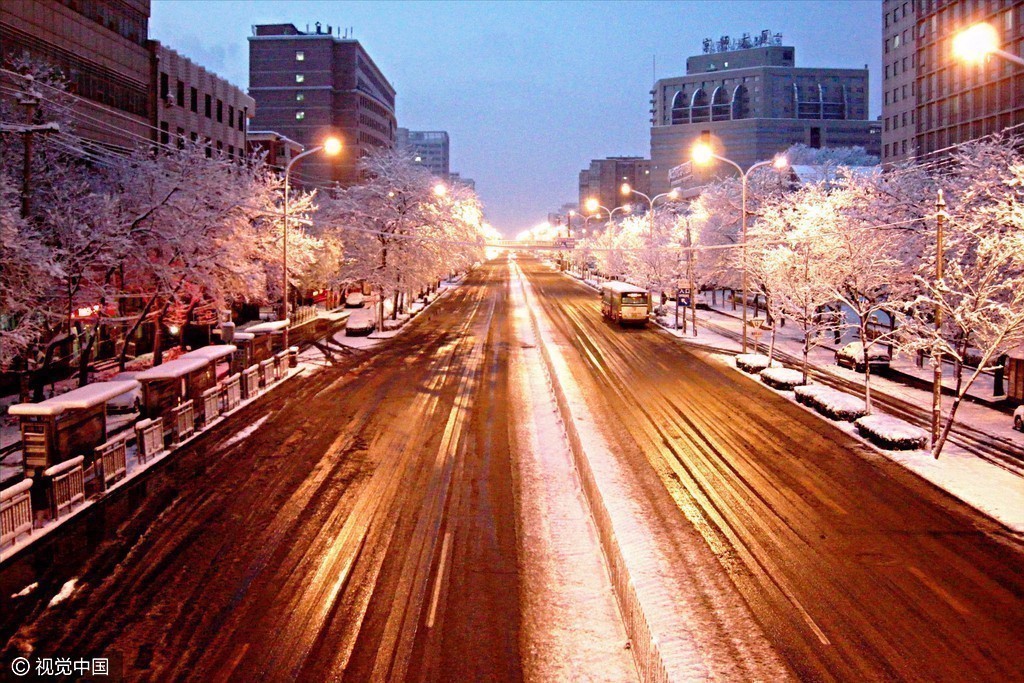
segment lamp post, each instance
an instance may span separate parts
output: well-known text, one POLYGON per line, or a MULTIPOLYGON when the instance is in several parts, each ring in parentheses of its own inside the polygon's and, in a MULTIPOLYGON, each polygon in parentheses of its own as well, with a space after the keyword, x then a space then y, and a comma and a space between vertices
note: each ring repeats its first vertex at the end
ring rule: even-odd
POLYGON ((632 188, 629 183, 624 183, 620 186, 620 190, 623 196, 628 196, 632 193, 643 198, 649 203, 650 231, 650 238, 653 242, 654 224, 654 204, 659 199, 668 198, 674 201, 679 197, 679 193, 676 188, 668 192, 658 194, 653 197, 647 195, 632 188))
POLYGON ((599 204, 595 198, 591 198, 587 200, 586 205, 587 210, 596 217, 602 210, 608 213, 608 222, 614 228, 613 217, 614 212, 621 211, 624 213, 629 213, 633 210, 630 204, 625 204, 621 206, 610 209, 604 206, 599 204))
POLYGON ((747 208, 748 178, 752 171, 759 168, 770 166, 780 170, 788 167, 788 162, 784 156, 777 157, 773 160, 768 160, 755 163, 745 171, 736 162, 716 154, 708 144, 699 143, 692 149, 692 157, 694 162, 700 165, 707 165, 713 158, 733 166, 740 173, 742 190, 741 207, 742 279, 741 284, 742 308, 742 350, 745 354, 748 348, 747 321, 747 290, 748 280, 747 257, 747 208))
POLYGON ((1024 66, 1024 59, 999 47, 998 31, 991 25, 983 22, 971 26, 958 34, 954 37, 952 47, 955 56, 964 61, 973 62, 980 62, 989 55, 995 54, 1020 66, 1024 66))
MULTIPOLYGON (((282 262, 282 320, 287 321, 289 313, 288 308, 288 237, 289 217, 290 173, 293 166, 301 159, 322 150, 329 156, 335 156, 341 152, 342 146, 340 139, 331 137, 325 140, 323 144, 312 148, 292 158, 286 166, 284 177, 283 243, 282 262)), ((283 345, 286 350, 289 344, 289 326, 286 322, 282 332, 283 345)))

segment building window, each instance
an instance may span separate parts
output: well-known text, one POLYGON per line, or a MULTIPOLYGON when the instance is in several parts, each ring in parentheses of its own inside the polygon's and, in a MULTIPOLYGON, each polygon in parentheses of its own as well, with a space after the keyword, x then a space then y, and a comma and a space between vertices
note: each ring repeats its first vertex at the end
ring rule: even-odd
POLYGON ((212 118, 212 96, 209 94, 205 94, 205 116, 208 118, 212 118))
POLYGON ((821 127, 811 127, 810 130, 809 147, 813 149, 821 149, 821 127))
POLYGON ((305 60, 305 56, 304 51, 296 51, 295 56, 295 60, 300 62, 305 60))
POLYGON ((239 112, 238 123, 238 130, 244 132, 245 120, 247 117, 247 109, 246 109, 239 112))
POLYGON ((304 78, 304 74, 296 74, 295 77, 295 82, 298 83, 303 83, 305 79, 304 78))
POLYGON ((169 78, 167 73, 160 73, 160 97, 165 100, 169 97, 169 78))
POLYGON ((229 144, 228 149, 228 158, 231 160, 235 159, 234 158, 234 146, 229 144))
POLYGON ((297 102, 301 102, 305 100, 305 94, 301 92, 297 92, 295 98, 297 102))
POLYGON ((234 127, 235 123, 234 116, 235 112, 234 111, 234 107, 231 105, 229 105, 228 110, 228 127, 234 127))
POLYGON ((169 123, 166 121, 162 121, 160 124, 160 143, 165 146, 169 144, 169 123))
POLYGON ((176 141, 178 149, 183 149, 185 142, 185 131, 182 127, 178 127, 176 134, 176 141))
POLYGON ((304 120, 305 116, 305 112, 303 111, 297 111, 295 115, 296 120, 304 120))
POLYGON ((184 107, 185 105, 185 86, 182 81, 178 80, 177 83, 177 105, 184 107))
POLYGON ((193 86, 190 90, 190 110, 193 112, 198 113, 198 90, 193 86))
POLYGON ((216 119, 218 123, 223 123, 223 101, 218 99, 216 105, 216 119))

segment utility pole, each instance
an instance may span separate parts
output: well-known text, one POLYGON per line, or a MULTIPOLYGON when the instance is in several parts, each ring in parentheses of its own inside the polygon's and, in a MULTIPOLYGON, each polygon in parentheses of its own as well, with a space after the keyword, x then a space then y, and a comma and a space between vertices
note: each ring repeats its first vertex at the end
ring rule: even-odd
POLYGON ((687 257, 688 283, 690 294, 691 324, 692 328, 692 334, 694 337, 698 336, 696 317, 696 293, 694 289, 693 249, 692 240, 690 218, 688 214, 686 217, 687 257))
POLYGON ((26 124, 22 132, 23 138, 23 173, 21 211, 21 215, 23 219, 29 216, 31 205, 30 199, 32 154, 35 118, 40 101, 30 83, 29 91, 19 94, 18 99, 19 104, 26 107, 26 124))
MULTIPOLYGON (((942 354, 941 349, 936 343, 932 351, 933 373, 933 394, 931 424, 931 440, 933 452, 939 437, 942 396, 942 354)), ((941 188, 938 192, 936 204, 936 265, 935 269, 936 287, 940 296, 943 276, 944 246, 944 224, 946 216, 945 210, 946 204, 941 188)), ((937 341, 941 338, 942 316, 941 303, 937 302, 934 311, 934 319, 937 341)))

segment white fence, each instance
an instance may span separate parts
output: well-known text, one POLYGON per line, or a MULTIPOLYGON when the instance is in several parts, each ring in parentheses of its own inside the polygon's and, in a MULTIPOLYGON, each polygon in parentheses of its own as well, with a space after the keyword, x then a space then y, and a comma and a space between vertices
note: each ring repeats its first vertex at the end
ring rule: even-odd
POLYGON ((108 441, 95 449, 96 459, 100 466, 101 481, 105 491, 116 481, 126 475, 127 469, 127 435, 122 435, 108 441))
POLYGON ((175 442, 179 443, 192 435, 195 430, 195 419, 194 404, 192 400, 188 400, 175 407, 171 410, 173 429, 173 437, 175 442))
POLYGON ((231 411, 239 405, 241 400, 241 377, 238 373, 227 378, 222 385, 222 411, 225 412, 231 411))
POLYGON ((44 470, 44 477, 50 480, 49 491, 52 515, 54 519, 59 519, 61 515, 68 512, 76 505, 84 501, 85 496, 84 487, 83 456, 79 456, 44 470))
POLYGON ((31 534, 33 526, 33 516, 30 491, 34 481, 30 478, 0 491, 0 548, 16 541, 18 537, 25 533, 31 534))
POLYGON ((140 463, 144 463, 148 460, 160 454, 164 449, 163 422, 162 418, 158 418, 154 420, 144 420, 139 422, 136 426, 138 450, 138 459, 140 463))

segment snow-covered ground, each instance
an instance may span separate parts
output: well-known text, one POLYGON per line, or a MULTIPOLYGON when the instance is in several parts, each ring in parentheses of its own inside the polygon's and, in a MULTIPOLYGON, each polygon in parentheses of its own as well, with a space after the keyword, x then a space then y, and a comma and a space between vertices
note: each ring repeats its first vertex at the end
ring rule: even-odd
POLYGON ((535 681, 574 680, 603 681, 636 680, 637 676, 629 650, 599 541, 572 459, 531 323, 522 290, 513 286, 514 320, 519 349, 513 357, 513 393, 517 397, 515 433, 519 540, 523 565, 522 622, 521 644, 525 679, 535 681))

